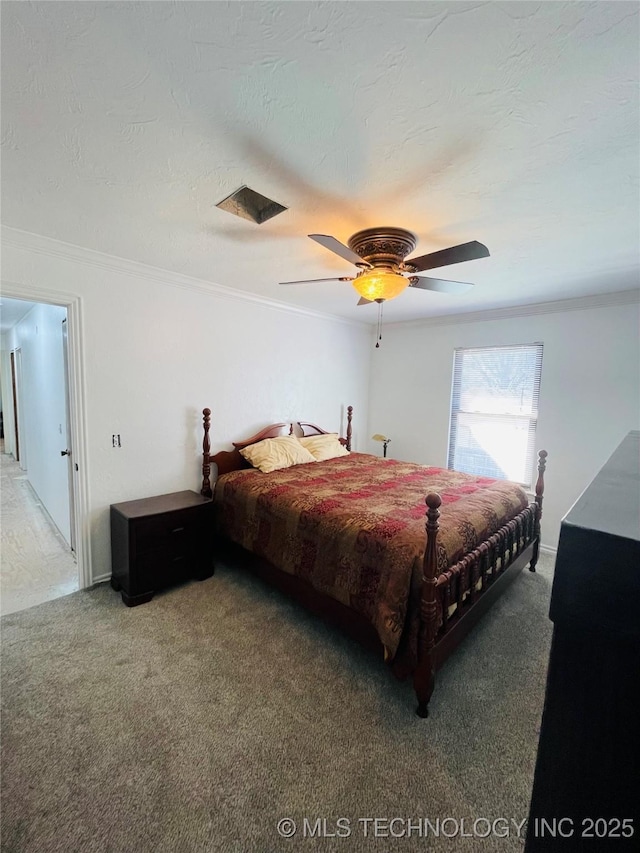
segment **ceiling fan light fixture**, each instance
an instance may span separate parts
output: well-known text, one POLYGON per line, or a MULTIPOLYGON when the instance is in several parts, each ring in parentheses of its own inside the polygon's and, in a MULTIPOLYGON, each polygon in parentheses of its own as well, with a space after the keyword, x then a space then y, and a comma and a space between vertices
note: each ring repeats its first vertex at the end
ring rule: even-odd
POLYGON ((409 279, 402 275, 385 269, 374 269, 363 272, 354 279, 352 283, 357 292, 366 299, 372 301, 387 301, 396 297, 409 286, 409 279))

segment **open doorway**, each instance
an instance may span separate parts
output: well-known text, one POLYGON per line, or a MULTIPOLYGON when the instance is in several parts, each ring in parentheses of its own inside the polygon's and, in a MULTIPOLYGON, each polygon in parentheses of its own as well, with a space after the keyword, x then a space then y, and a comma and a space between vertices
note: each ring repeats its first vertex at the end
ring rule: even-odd
POLYGON ((80 465, 74 434, 78 432, 77 404, 79 383, 70 375, 75 368, 77 374, 79 348, 73 336, 79 329, 68 322, 68 306, 49 302, 35 302, 7 297, 4 292, 0 306, 2 329, 2 364, 1 377, 5 439, 2 467, 3 487, 0 502, 3 524, 2 603, 3 614, 88 586, 86 560, 88 542, 78 531, 84 526, 76 508, 84 509, 82 497, 76 495, 80 465))

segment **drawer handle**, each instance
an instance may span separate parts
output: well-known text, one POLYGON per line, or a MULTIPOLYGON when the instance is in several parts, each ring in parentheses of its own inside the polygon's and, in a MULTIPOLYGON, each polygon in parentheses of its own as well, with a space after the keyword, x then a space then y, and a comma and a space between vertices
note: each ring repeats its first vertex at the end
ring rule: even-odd
POLYGON ((172 530, 171 533, 173 534, 184 531, 184 526, 180 527, 178 527, 172 530))

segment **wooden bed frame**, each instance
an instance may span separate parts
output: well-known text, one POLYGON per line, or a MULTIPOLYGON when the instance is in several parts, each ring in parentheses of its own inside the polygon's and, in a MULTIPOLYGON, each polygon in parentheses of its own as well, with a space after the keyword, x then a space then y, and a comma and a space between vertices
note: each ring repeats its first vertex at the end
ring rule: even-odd
MULTIPOLYGON (((417 665, 413 673, 413 685, 418 700, 417 715, 428 717, 428 704, 434 689, 436 672, 488 609, 529 562, 529 571, 535 571, 540 545, 540 532, 547 451, 538 452, 538 476, 535 488, 535 501, 445 572, 437 572, 437 544, 441 499, 437 493, 429 493, 425 498, 427 544, 424 552, 417 665), (442 624, 438 627, 437 588, 442 588, 442 624), (452 615, 448 616, 449 606, 455 603, 457 607, 452 615), (457 582, 460 577, 470 580, 467 585, 457 582), (476 589, 480 579, 482 589, 476 589), (465 585, 469 593, 463 595, 465 585)), ((381 650, 381 643, 374 629, 362 616, 331 597, 317 591, 307 582, 276 567, 264 559, 252 554, 239 546, 229 543, 236 559, 273 585, 298 600, 309 610, 329 620, 368 646, 381 650)), ((209 437, 211 410, 203 409, 204 438, 203 442, 202 495, 213 497, 210 479, 212 462, 217 468, 217 475, 250 467, 238 451, 265 438, 294 434, 294 423, 272 424, 244 442, 233 442, 234 449, 211 455, 209 437)), ((353 407, 348 406, 346 437, 339 440, 347 449, 351 449, 353 407)), ((326 430, 306 422, 296 422, 304 435, 328 434, 326 430)))

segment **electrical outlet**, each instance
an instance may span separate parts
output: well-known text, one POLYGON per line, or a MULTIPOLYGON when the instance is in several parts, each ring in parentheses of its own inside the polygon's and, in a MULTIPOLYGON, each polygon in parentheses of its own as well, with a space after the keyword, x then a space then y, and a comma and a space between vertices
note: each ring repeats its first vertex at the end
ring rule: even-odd
POLYGON ((121 446, 121 439, 120 434, 112 434, 112 447, 115 448, 120 448, 121 446))

